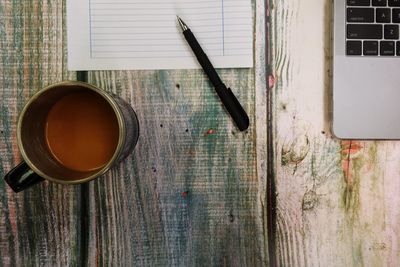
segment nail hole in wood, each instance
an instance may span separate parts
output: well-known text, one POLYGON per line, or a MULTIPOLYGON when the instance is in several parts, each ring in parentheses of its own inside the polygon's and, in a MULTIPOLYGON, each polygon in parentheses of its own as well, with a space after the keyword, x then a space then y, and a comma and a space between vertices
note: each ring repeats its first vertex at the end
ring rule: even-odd
POLYGON ((235 218, 233 214, 232 215, 232 211, 230 211, 229 216, 229 220, 232 224, 234 222, 235 218))

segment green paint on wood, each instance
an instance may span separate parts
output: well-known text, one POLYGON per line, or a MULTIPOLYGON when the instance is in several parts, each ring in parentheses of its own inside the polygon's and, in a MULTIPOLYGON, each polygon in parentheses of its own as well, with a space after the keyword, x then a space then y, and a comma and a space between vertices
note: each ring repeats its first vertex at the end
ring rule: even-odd
POLYGON ((352 220, 357 218, 358 211, 360 207, 360 198, 359 193, 360 187, 360 178, 361 180, 360 173, 361 169, 364 165, 364 162, 362 158, 358 158, 350 160, 350 165, 349 169, 350 169, 347 179, 345 182, 345 186, 343 194, 343 205, 345 210, 352 220))
MULTIPOLYGON (((103 256, 88 259, 92 262, 99 260, 104 263, 110 260, 117 263, 123 260, 116 251, 123 254, 137 256, 126 258, 133 264, 141 258, 151 265, 218 265, 238 262, 244 265, 259 265, 263 244, 253 244, 257 237, 257 219, 255 207, 257 191, 255 187, 255 145, 250 134, 232 133, 235 129, 230 118, 225 112, 218 98, 201 70, 187 71, 133 72, 115 72, 111 75, 105 75, 106 72, 93 72, 89 80, 100 85, 112 85, 101 77, 113 76, 121 82, 121 96, 127 95, 126 90, 131 90, 132 104, 137 112, 141 126, 141 137, 133 155, 124 163, 123 173, 114 172, 95 183, 93 194, 99 204, 91 209, 98 225, 90 230, 93 239, 100 243, 103 256), (119 236, 121 229, 117 225, 128 225, 121 242, 112 238, 113 234, 119 236), (122 207, 119 217, 113 219, 112 214, 122 207), (108 232, 102 222, 106 222, 114 231, 108 232), (122 246, 127 238, 130 246, 126 247, 122 246), (117 194, 121 196, 118 201, 114 199, 117 194), (127 179, 120 180, 121 175, 127 179), (98 190, 101 186, 106 190, 98 190), (111 241, 105 245, 106 240, 111 241), (178 90, 176 84, 180 85, 178 90)), ((237 93, 249 111, 250 116, 254 119, 254 92, 252 88, 254 80, 251 70, 225 70, 220 72, 223 78, 237 93)), ((120 91, 117 87, 111 91, 120 91)))

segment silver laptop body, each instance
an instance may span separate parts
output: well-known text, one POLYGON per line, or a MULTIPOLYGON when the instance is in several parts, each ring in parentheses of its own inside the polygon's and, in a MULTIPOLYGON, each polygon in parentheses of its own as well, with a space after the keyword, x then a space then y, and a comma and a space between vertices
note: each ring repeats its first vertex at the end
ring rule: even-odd
POLYGON ((334 0, 334 13, 333 26, 334 30, 333 87, 333 118, 332 129, 335 136, 339 138, 352 139, 400 139, 400 55, 400 47, 395 25, 400 25, 392 22, 397 20, 399 6, 389 7, 389 2, 393 5, 400 4, 400 0, 334 0), (393 20, 387 23, 388 8, 393 20), (378 32, 379 26, 384 31, 381 39, 378 32), (373 9, 374 15, 374 22, 370 22, 372 13, 369 9, 373 9), (380 6, 372 6, 373 1, 380 6), (377 24, 376 20, 386 22, 377 24), (395 45, 391 52, 392 41, 395 45), (366 1, 370 1, 370 5, 366 6, 366 1), (378 26, 368 26, 376 23, 378 26), (361 56, 359 50, 361 41, 361 56), (365 32, 370 29, 372 33, 365 32), (364 6, 356 6, 361 3, 364 6), (391 25, 384 28, 386 24, 391 25), (346 21, 349 18, 351 22, 346 21))

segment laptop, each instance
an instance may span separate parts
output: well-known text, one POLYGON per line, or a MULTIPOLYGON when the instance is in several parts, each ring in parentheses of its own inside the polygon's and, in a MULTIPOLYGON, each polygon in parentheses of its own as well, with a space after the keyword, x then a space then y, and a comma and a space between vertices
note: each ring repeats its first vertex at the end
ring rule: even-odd
POLYGON ((333 67, 333 118, 332 129, 335 136, 339 138, 352 139, 400 139, 400 40, 399 36, 400 14, 400 0, 334 0, 334 15, 333 26, 334 30, 333 67))

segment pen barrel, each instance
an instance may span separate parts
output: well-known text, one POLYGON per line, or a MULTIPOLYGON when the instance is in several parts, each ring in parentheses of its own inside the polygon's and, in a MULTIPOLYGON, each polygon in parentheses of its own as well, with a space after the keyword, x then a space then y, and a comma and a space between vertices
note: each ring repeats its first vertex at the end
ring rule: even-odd
POLYGON ((242 131, 246 130, 249 126, 249 118, 247 114, 242 106, 236 97, 233 93, 230 88, 227 88, 223 83, 217 87, 215 87, 217 93, 219 97, 223 103, 226 109, 231 116, 240 131, 242 131))
POLYGON ((190 30, 191 29, 186 29, 183 33, 188 43, 195 55, 198 61, 207 75, 213 85, 217 86, 223 83, 214 68, 212 64, 203 50, 197 40, 193 34, 190 30))
POLYGON ((190 29, 188 29, 182 32, 195 55, 198 61, 207 75, 214 87, 218 95, 226 109, 231 116, 240 131, 246 130, 249 126, 249 119, 247 114, 233 93, 230 88, 227 88, 223 82, 222 82, 214 68, 190 29))

